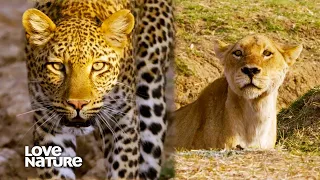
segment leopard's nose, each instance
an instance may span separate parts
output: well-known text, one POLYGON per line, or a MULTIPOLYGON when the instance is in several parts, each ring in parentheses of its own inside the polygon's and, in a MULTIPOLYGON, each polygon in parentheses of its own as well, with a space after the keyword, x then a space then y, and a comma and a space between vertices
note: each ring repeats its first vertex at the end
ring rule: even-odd
POLYGON ((90 100, 84 100, 74 99, 70 99, 72 100, 67 100, 66 102, 75 109, 77 110, 81 110, 84 106, 90 103, 90 100))

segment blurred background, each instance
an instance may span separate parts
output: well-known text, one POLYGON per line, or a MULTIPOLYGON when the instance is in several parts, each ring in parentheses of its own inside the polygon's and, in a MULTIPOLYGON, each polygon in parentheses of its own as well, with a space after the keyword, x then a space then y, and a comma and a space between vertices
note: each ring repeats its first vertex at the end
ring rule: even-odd
MULTIPOLYGON (((34 168, 24 168, 24 147, 27 145, 31 146, 33 144, 32 140, 33 136, 32 121, 32 113, 23 114, 31 110, 27 85, 27 73, 24 52, 24 32, 21 19, 24 11, 29 8, 33 7, 34 1, 18 0, 7 1, 5 0, 0 0, 0 180, 23 180, 29 177, 36 177, 36 172, 34 168)), ((83 166, 77 170, 77 177, 82 177, 85 179, 93 179, 90 177, 95 177, 104 179, 105 173, 102 157, 99 144, 100 141, 95 139, 93 135, 85 137, 78 138, 78 152, 84 162, 83 166)))

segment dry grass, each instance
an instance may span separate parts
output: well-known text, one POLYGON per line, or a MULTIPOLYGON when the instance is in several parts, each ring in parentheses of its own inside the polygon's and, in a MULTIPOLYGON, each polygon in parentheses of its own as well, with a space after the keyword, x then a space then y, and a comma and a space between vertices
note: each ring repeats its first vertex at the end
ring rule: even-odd
POLYGON ((179 152, 175 158, 176 162, 175 168, 176 168, 176 179, 238 179, 308 179, 306 178, 317 179, 320 177, 320 156, 297 156, 281 151, 276 150, 270 151, 259 151, 248 150, 244 151, 195 151, 179 152))

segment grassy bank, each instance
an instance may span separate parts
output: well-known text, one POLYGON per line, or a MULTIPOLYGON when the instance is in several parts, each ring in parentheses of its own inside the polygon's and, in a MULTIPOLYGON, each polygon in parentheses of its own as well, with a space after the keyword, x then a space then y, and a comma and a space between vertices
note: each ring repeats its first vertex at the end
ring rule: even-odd
POLYGON ((278 115, 278 146, 288 150, 292 153, 297 155, 304 154, 315 155, 320 156, 320 87, 311 90, 292 104, 289 108, 282 110, 278 115))

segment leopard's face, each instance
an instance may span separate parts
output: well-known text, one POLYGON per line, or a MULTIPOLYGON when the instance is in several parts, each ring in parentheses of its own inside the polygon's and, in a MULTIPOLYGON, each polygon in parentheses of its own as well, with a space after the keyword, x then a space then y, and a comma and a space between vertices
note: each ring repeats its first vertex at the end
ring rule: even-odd
POLYGON ((50 43, 46 47, 47 51, 41 59, 45 60, 43 75, 43 83, 44 94, 51 99, 52 106, 56 108, 57 112, 61 113, 70 120, 77 118, 81 118, 86 121, 97 113, 103 104, 103 96, 113 88, 117 81, 120 69, 119 64, 122 56, 120 52, 107 44, 103 37, 103 35, 94 23, 80 20, 69 20, 66 22, 62 22, 57 28, 57 32, 50 43), (91 28, 88 29, 84 28, 86 25, 91 28))
MULTIPOLYGON (((25 26, 29 42, 33 48, 33 67, 29 67, 29 69, 41 83, 39 83, 44 96, 49 100, 51 109, 61 117, 60 125, 70 132, 70 128, 88 128, 94 124, 94 118, 104 105, 104 97, 115 87, 120 70, 120 61, 123 60, 123 54, 125 46, 117 44, 120 40, 115 37, 111 40, 106 37, 106 31, 112 31, 110 28, 106 30, 103 24, 101 25, 99 21, 75 17, 71 18, 61 19, 54 28, 54 32, 51 32, 50 39, 45 42, 37 42, 45 39, 44 37, 34 40, 35 36, 40 34, 32 34, 37 27, 33 27, 32 31, 28 33, 28 24, 25 26), (112 40, 118 41, 113 46, 112 40)), ((31 16, 30 21, 36 18, 31 16)), ((113 23, 108 22, 107 26, 113 23)))

